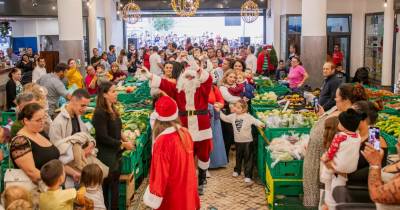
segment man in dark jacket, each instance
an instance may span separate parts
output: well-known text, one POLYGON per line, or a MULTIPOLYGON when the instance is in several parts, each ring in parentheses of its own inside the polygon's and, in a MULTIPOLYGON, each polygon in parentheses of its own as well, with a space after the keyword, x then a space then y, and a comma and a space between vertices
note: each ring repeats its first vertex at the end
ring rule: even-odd
POLYGON ((323 67, 323 75, 325 78, 324 83, 322 87, 319 99, 320 106, 322 106, 325 111, 329 110, 330 109, 336 105, 335 98, 337 89, 341 83, 340 79, 336 77, 335 72, 336 72, 334 64, 329 62, 326 62, 323 67))

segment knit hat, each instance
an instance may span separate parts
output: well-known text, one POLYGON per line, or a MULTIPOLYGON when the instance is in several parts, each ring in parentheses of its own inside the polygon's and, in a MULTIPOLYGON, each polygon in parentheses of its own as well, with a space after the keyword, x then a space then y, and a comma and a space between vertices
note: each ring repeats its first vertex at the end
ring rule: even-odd
POLYGON ((351 108, 346 111, 341 113, 339 116, 339 121, 342 126, 347 130, 353 132, 354 132, 358 129, 359 125, 362 120, 366 119, 367 115, 366 113, 359 114, 353 109, 351 108))
POLYGON ((154 115, 153 115, 157 120, 162 121, 172 121, 177 119, 178 117, 178 108, 176 102, 171 98, 167 96, 161 96, 157 101, 155 104, 155 108, 154 115))

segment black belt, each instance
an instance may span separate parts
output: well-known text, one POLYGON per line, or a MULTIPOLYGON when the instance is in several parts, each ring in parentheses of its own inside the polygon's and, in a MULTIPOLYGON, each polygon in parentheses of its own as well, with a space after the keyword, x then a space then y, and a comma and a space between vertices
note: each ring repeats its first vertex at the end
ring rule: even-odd
POLYGON ((179 116, 186 116, 190 117, 188 116, 201 115, 208 115, 209 113, 209 111, 207 110, 189 110, 187 111, 179 111, 179 116))

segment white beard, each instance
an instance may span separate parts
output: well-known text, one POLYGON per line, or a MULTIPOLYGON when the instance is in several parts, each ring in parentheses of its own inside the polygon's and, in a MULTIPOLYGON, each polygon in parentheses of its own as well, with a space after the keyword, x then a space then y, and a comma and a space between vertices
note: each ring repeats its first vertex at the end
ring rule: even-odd
POLYGON ((201 84, 198 77, 197 72, 190 70, 186 70, 185 72, 181 74, 180 78, 178 79, 177 88, 178 92, 184 91, 185 92, 186 104, 186 109, 189 110, 195 110, 194 97, 197 89, 201 84), (190 80, 186 79, 186 75, 191 75, 195 77, 194 79, 190 80))

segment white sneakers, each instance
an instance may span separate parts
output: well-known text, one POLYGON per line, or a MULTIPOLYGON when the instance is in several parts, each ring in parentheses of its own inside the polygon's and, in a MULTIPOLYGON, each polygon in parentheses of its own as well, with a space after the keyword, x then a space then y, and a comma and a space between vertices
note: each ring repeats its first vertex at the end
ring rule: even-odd
POLYGON ((250 178, 246 178, 245 177, 244 182, 249 184, 253 182, 250 178))
POLYGON ((238 177, 240 175, 236 172, 233 172, 232 176, 234 177, 238 177))
POLYGON ((206 174, 206 176, 207 178, 211 178, 212 177, 209 171, 207 169, 206 174))

